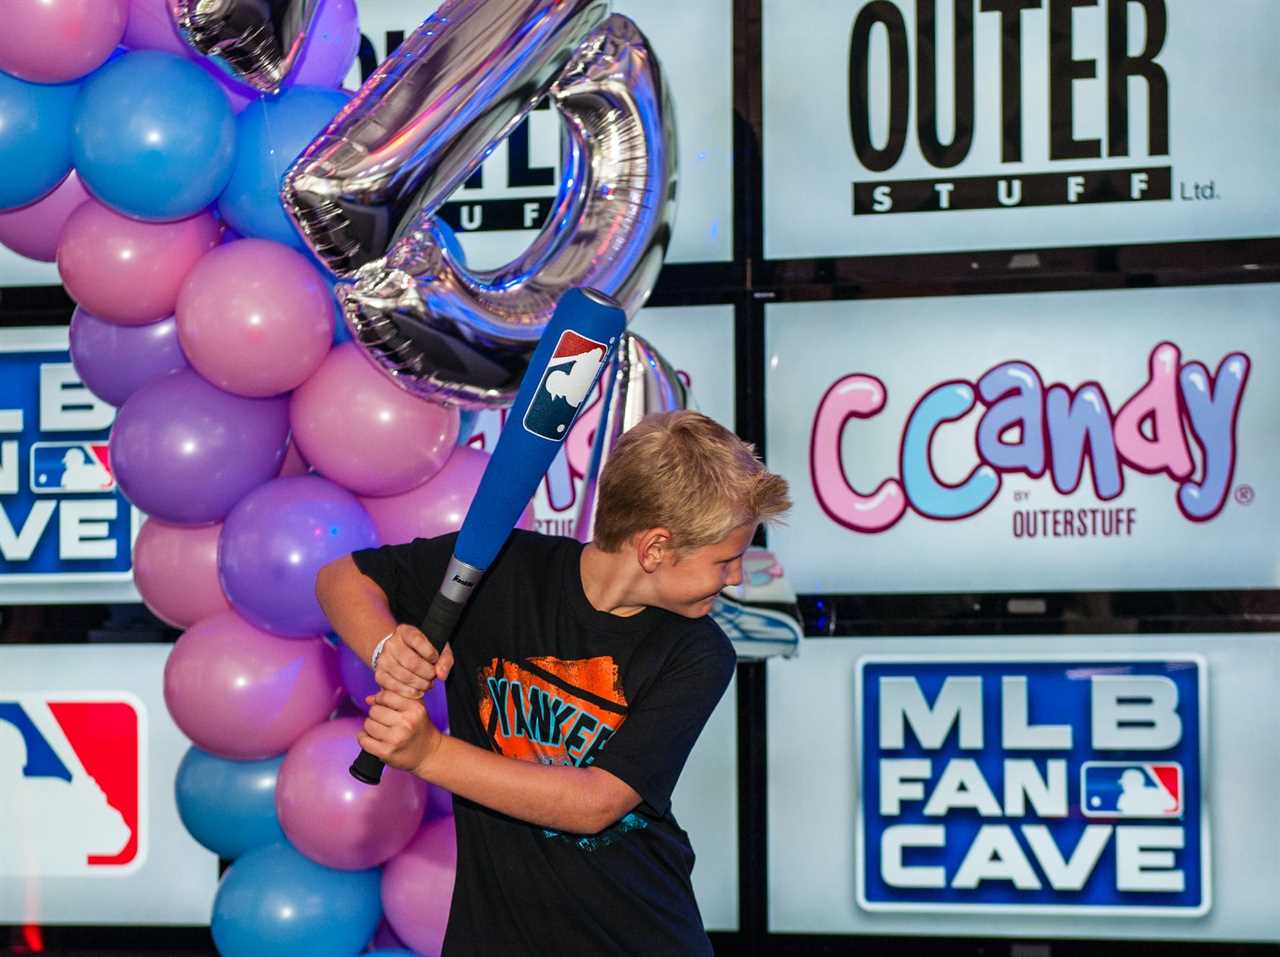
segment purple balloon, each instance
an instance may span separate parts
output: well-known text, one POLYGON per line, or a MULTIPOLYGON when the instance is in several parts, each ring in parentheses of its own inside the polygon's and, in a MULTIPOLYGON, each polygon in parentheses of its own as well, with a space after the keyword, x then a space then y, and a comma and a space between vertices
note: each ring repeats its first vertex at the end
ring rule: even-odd
POLYGON ((201 748, 217 756, 235 760, 257 760, 281 754, 308 729, 325 720, 342 696, 332 647, 320 637, 307 642, 282 639, 256 629, 229 610, 202 620, 182 634, 165 663, 164 696, 169 712, 180 729, 201 748))
MULTIPOLYGON (((110 458, 120 486, 128 500, 145 512, 173 525, 202 525, 223 520, 243 496, 280 472, 288 442, 288 402, 286 398, 255 399, 235 396, 217 389, 189 368, 155 379, 129 397, 119 412, 110 435, 110 458)), ((313 628, 312 634, 324 633, 326 627, 313 628)))
POLYGON ((129 0, 129 14, 122 44, 130 49, 156 49, 180 55, 190 55, 191 51, 180 36, 168 11, 167 0, 129 0))
POLYGON ((249 493, 232 509, 225 522, 219 549, 219 572, 225 594, 238 611, 257 626, 284 637, 304 637, 331 630, 315 596, 315 577, 325 563, 359 549, 378 545, 375 525, 355 497, 338 485, 314 475, 274 479, 249 493))
POLYGON ((353 705, 361 711, 367 713, 369 707, 365 702, 366 697, 377 693, 379 689, 369 665, 363 661, 348 647, 343 643, 338 643, 338 657, 339 671, 343 685, 353 705))
POLYGON ((70 325, 70 353, 73 365, 82 382, 95 396, 118 408, 139 388, 159 377, 189 367, 179 343, 175 317, 142 326, 124 326, 99 319, 81 307, 76 307, 70 325))
POLYGON ((408 954, 412 954, 391 928, 384 918, 374 935, 369 945, 371 949, 370 954, 382 951, 392 951, 401 950, 408 954))
POLYGON ((282 828, 291 843, 309 858, 327 866, 345 870, 361 870, 381 864, 402 850, 417 831, 426 810, 427 782, 405 771, 387 768, 378 787, 370 787, 353 779, 348 771, 362 720, 354 717, 332 720, 311 729, 291 747, 280 769, 276 793, 276 807, 282 828))

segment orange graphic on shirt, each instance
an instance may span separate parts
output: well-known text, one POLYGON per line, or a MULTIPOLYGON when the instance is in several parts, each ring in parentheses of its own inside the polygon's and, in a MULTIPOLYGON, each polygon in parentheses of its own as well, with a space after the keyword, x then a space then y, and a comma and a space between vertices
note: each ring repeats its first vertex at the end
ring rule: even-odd
POLYGON ((544 764, 588 766, 625 719, 628 707, 616 662, 609 656, 570 660, 547 657, 512 660, 497 658, 477 671, 480 720, 498 751, 507 756, 544 764))

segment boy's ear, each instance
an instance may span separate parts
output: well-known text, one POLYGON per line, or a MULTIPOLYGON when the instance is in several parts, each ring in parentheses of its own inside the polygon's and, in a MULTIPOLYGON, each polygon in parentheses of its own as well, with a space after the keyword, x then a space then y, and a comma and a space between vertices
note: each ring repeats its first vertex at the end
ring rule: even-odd
POLYGON ((653 573, 665 562, 670 560, 671 552, 671 532, 662 526, 637 533, 634 541, 638 561, 646 573, 653 573))

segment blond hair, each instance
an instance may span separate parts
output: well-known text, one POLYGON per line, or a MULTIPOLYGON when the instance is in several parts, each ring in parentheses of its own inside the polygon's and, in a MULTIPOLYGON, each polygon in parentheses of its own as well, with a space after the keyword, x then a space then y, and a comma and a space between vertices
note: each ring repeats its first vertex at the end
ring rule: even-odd
POLYGON ((615 552, 637 532, 662 526, 672 532, 672 547, 683 552, 719 542, 742 524, 774 521, 791 506, 786 479, 768 471, 751 446, 717 422, 697 412, 685 410, 647 416, 620 437, 600 476, 598 503, 594 528, 594 543, 604 551, 615 552))

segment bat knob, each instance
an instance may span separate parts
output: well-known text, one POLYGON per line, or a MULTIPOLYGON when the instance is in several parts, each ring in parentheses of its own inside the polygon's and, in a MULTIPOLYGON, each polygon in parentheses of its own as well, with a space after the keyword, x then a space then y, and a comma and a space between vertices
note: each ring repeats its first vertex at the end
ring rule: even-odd
POLYGON ((349 772, 353 778, 367 785, 379 785, 384 767, 384 763, 374 755, 362 750, 350 767, 349 772))

